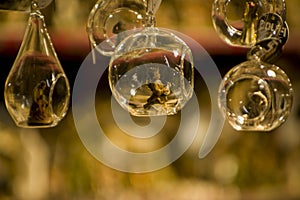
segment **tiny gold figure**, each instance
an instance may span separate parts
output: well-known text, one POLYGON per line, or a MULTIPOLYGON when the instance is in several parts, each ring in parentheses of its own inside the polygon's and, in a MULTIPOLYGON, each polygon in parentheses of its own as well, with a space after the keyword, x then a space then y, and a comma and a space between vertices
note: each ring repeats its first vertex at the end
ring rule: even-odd
POLYGON ((165 104, 168 100, 168 94, 169 96, 171 92, 168 84, 166 87, 165 85, 160 82, 159 80, 154 83, 149 83, 148 86, 152 92, 152 95, 147 99, 147 103, 144 106, 145 109, 149 109, 153 104, 165 104))
POLYGON ((38 124, 48 124, 52 122, 51 114, 48 99, 46 95, 45 95, 47 87, 47 83, 45 81, 41 81, 40 83, 35 86, 33 93, 33 102, 31 108, 29 119, 29 123, 38 124))

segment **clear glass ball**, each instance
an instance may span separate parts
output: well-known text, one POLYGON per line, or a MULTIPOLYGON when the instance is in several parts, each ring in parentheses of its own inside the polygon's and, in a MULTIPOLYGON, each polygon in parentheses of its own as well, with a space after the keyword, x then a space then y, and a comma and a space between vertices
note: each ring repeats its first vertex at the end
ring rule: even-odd
POLYGON ((111 90, 113 95, 119 104, 130 112, 133 116, 148 116, 171 115, 176 114, 188 101, 192 97, 194 80, 194 65, 191 51, 184 41, 169 31, 152 27, 148 27, 138 32, 133 34, 122 41, 116 48, 109 65, 109 81, 111 90))
POLYGON ((285 122, 292 108, 293 96, 293 90, 290 80, 284 71, 277 66, 265 63, 254 61, 247 61, 238 65, 229 71, 225 76, 220 86, 219 95, 219 105, 224 114, 234 129, 244 131, 270 131, 278 127, 285 122))

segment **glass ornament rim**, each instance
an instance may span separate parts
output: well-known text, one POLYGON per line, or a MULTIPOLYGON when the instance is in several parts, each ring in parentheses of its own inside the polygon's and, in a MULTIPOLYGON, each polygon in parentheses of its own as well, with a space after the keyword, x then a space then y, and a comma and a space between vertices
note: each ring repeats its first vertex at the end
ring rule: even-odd
POLYGON ((141 46, 137 48, 134 48, 134 50, 145 49, 157 49, 166 50, 170 52, 172 52, 176 49, 181 51, 182 55, 186 55, 185 51, 186 52, 189 52, 191 62, 193 61, 193 57, 192 52, 189 46, 181 38, 172 32, 167 29, 158 27, 143 27, 145 28, 141 28, 127 31, 124 32, 125 35, 128 32, 132 32, 132 33, 128 35, 116 46, 114 51, 112 55, 111 54, 111 59, 116 58, 118 58, 120 55, 119 51, 125 46, 127 49, 126 53, 130 52, 132 51, 132 47, 127 46, 126 43, 127 43, 131 40, 135 42, 137 40, 136 38, 150 37, 150 41, 151 39, 155 39, 158 37, 164 38, 164 37, 168 38, 169 36, 171 39, 170 45, 172 41, 181 44, 177 46, 176 44, 177 48, 173 48, 170 50, 157 46, 151 46, 151 44, 145 42, 143 45, 146 44, 145 46, 141 46))

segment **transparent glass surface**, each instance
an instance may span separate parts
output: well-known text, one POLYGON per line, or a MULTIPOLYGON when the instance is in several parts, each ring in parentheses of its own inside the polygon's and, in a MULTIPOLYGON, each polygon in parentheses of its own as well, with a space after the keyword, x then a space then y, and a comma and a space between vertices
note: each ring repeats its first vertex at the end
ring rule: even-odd
MULTIPOLYGON (((87 25, 87 30, 92 48, 96 48, 99 52, 105 55, 111 55, 113 51, 116 46, 126 35, 119 34, 125 31, 143 27, 145 23, 146 18, 147 6, 147 0, 99 0, 95 5, 90 13, 87 25), (106 45, 96 46, 103 42, 106 42, 106 45)), ((154 5, 154 12, 156 12, 162 0, 152 0, 154 5)))
POLYGON ((44 23, 44 19, 41 13, 37 10, 33 9, 30 16, 26 32, 21 46, 19 52, 5 83, 5 100, 6 106, 16 125, 27 128, 35 127, 39 128, 55 126, 65 115, 68 108, 70 93, 69 82, 61 66, 51 42, 44 23))
POLYGON ((278 127, 285 122, 292 108, 293 96, 293 90, 289 79, 285 73, 277 66, 265 63, 261 63, 256 61, 246 61, 230 70, 225 76, 219 90, 219 101, 221 110, 223 111, 229 122, 236 130, 251 131, 270 131, 278 127))
POLYGON ((284 0, 215 0, 212 7, 212 18, 214 27, 219 36, 226 42, 231 45, 235 46, 248 47, 256 44, 258 27, 257 25, 259 20, 265 15, 271 13, 276 14, 282 18, 282 21, 285 21, 286 15, 286 6, 284 0))
POLYGON ((193 60, 191 51, 187 45, 179 38, 168 31, 152 27, 148 27, 128 37, 119 44, 111 58, 109 69, 109 82, 113 95, 122 107, 126 109, 134 116, 146 116, 169 115, 175 114, 186 104, 193 94, 194 70, 193 60))

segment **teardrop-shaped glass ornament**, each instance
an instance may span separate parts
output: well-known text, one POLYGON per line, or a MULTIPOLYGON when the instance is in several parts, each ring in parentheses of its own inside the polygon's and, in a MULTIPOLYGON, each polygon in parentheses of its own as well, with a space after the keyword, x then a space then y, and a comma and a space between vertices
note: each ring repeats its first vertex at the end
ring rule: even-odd
POLYGON ((47 31, 44 21, 44 17, 39 10, 35 1, 32 1, 31 11, 26 31, 19 51, 15 61, 5 83, 5 101, 7 109, 12 117, 17 126, 28 128, 37 128, 52 127, 56 125, 66 114, 68 107, 70 95, 70 89, 68 80, 58 59, 47 31))
POLYGON ((219 106, 234 129, 244 131, 270 131, 278 127, 285 122, 291 111, 293 99, 293 92, 290 80, 284 71, 279 68, 278 66, 257 61, 258 60, 253 60, 244 62, 231 69, 225 76, 220 86, 219 95, 219 106))

